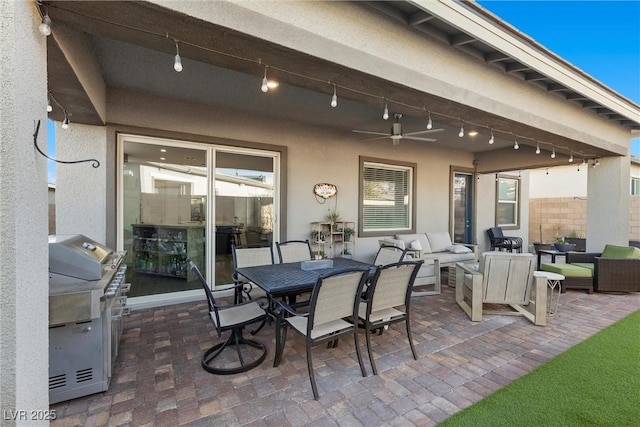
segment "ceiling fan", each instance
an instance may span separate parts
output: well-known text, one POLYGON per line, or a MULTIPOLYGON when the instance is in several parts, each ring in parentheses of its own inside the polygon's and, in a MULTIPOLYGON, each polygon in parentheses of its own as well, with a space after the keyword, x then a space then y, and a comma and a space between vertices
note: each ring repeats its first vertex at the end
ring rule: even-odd
POLYGON ((399 113, 394 114, 395 121, 392 125, 390 133, 386 133, 358 130, 353 130, 353 132, 374 135, 378 135, 374 137, 361 140, 364 141, 389 138, 392 140, 393 145, 398 145, 401 139, 407 139, 428 142, 433 142, 437 141, 436 139, 420 137, 419 135, 430 133, 443 131, 445 129, 435 129, 406 133, 402 134, 402 126, 399 120, 403 115, 399 113))

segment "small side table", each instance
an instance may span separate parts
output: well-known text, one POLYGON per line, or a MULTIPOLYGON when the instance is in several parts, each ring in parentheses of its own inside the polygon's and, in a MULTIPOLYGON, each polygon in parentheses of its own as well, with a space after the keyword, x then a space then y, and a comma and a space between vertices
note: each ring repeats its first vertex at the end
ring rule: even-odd
POLYGON ((561 286, 560 282, 566 278, 563 275, 556 273, 544 271, 534 271, 534 277, 542 277, 546 278, 548 287, 551 291, 551 295, 548 299, 547 306, 547 313, 550 317, 556 314, 559 302, 561 290, 561 286), (557 295, 554 300, 554 293, 557 287, 557 295))

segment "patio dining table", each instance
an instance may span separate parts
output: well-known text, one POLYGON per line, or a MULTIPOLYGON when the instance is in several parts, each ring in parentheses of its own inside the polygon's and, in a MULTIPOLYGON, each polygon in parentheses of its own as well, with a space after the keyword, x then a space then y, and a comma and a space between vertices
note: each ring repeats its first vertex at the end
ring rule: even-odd
MULTIPOLYGON (((369 275, 374 276, 377 266, 346 258, 333 258, 331 267, 312 270, 303 270, 301 262, 264 265, 260 266, 237 268, 236 272, 258 286, 266 292, 271 302, 279 298, 293 298, 300 293, 312 291, 319 278, 331 274, 356 269, 367 271, 369 275)), ((272 313, 276 318, 276 343, 280 340, 280 326, 285 312, 276 308, 277 304, 270 303, 272 313)), ((278 366, 280 360, 274 358, 274 367, 278 366)))

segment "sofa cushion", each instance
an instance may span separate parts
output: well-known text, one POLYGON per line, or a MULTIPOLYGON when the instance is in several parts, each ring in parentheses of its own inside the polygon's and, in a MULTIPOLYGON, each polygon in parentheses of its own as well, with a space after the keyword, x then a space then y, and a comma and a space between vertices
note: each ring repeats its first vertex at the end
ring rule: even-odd
POLYGON ((429 253, 433 252, 428 240, 426 234, 422 233, 416 234, 400 234, 395 236, 395 239, 401 240, 405 243, 405 248, 410 248, 411 241, 418 240, 421 244, 423 253, 429 253))
POLYGON ((611 245, 606 244, 604 250, 601 255, 602 258, 615 258, 619 259, 640 258, 640 248, 611 245))
POLYGON ((448 232, 427 232, 426 235, 432 252, 441 252, 448 251, 448 248, 453 244, 450 236, 448 232))
POLYGON ((417 240, 413 240, 410 242, 409 249, 411 249, 421 251, 423 250, 422 246, 419 240, 415 239, 417 240))
POLYGON ((572 264, 564 264, 546 263, 541 264, 541 270, 548 271, 560 274, 566 277, 585 277, 589 278, 592 277, 592 272, 589 268, 585 268, 572 264))
POLYGON ((468 253, 456 254, 448 251, 446 252, 442 252, 427 254, 423 254, 421 258, 425 260, 425 262, 431 262, 435 259, 438 259, 441 267, 452 265, 458 262, 470 261, 474 260, 475 256, 473 253, 468 253))
POLYGON ((468 253, 473 252, 471 249, 466 246, 459 244, 454 244, 447 248, 448 251, 455 254, 468 253))
POLYGON ((575 265, 584 268, 590 269, 592 273, 592 277, 595 269, 595 264, 593 263, 572 263, 570 264, 575 265))

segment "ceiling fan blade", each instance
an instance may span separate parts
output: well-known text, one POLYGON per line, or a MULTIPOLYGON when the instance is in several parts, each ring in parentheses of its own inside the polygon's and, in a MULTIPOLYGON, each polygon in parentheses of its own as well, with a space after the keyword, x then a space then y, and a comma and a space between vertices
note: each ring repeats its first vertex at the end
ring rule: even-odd
POLYGON ((443 131, 445 129, 433 129, 429 130, 417 131, 415 132, 405 133, 404 136, 410 136, 423 134, 439 132, 443 131))
POLYGON ((389 135, 388 133, 378 132, 367 131, 359 130, 352 130, 352 132, 367 134, 384 136, 388 137, 389 135))
POLYGON ((408 136, 405 134, 403 138, 403 139, 419 141, 428 142, 436 142, 437 140, 438 139, 428 138, 416 137, 412 136, 408 136))
POLYGON ((382 136, 371 137, 371 138, 360 139, 359 141, 366 141, 377 140, 390 138, 390 136, 386 134, 382 136))

